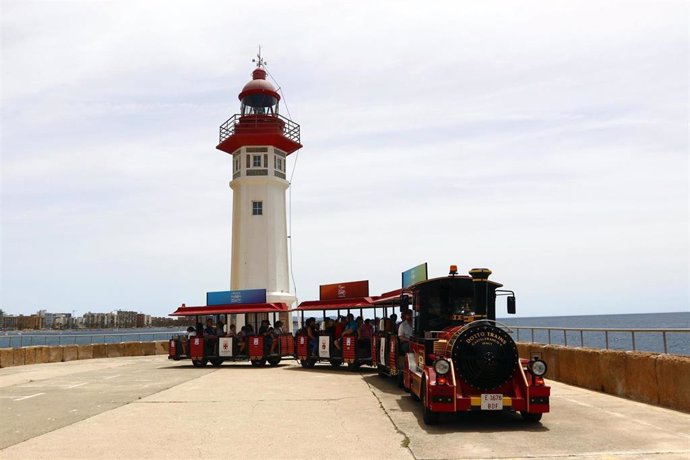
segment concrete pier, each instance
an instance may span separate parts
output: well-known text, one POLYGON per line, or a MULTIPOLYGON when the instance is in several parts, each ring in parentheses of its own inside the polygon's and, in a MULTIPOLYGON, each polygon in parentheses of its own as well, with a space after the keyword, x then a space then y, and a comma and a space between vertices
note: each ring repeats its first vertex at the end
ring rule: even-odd
POLYGON ((173 362, 160 355, 83 360, 0 369, 0 449, 1 459, 50 458, 168 458, 175 456, 202 458, 530 458, 690 458, 690 415, 552 381, 552 413, 545 415, 541 424, 526 425, 518 415, 494 413, 470 414, 445 418, 440 426, 428 427, 422 423, 421 406, 389 380, 365 369, 360 374, 327 367, 305 370, 290 361, 276 368, 254 368, 244 364, 225 364, 219 368, 194 369, 188 362, 173 362))

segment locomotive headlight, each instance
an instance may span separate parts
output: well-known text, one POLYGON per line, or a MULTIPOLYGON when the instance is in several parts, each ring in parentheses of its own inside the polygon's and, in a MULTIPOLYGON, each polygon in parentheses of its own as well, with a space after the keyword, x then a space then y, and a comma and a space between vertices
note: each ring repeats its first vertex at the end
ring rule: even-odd
POLYGON ((441 375, 446 374, 449 372, 450 368, 450 363, 445 359, 442 358, 435 361, 434 365, 434 369, 436 373, 441 375))
POLYGON ((546 373, 547 369, 547 366, 545 362, 540 360, 534 360, 530 362, 528 367, 531 373, 536 376, 542 376, 546 373))

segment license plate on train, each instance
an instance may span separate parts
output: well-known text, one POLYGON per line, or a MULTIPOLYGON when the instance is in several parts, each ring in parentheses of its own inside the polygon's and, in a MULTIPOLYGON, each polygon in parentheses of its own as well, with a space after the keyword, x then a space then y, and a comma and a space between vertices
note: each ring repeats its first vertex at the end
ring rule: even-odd
POLYGON ((503 394, 481 394, 481 410, 503 410, 503 394))

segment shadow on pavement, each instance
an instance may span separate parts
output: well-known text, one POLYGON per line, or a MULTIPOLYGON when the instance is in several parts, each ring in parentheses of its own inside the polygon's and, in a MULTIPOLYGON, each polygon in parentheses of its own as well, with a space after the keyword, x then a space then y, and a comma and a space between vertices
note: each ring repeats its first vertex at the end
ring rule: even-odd
POLYGON ((303 368, 300 364, 288 367, 287 370, 292 371, 336 374, 369 375, 377 372, 376 369, 369 367, 361 367, 355 371, 351 371, 345 364, 338 367, 334 367, 328 364, 315 365, 313 368, 303 368))
MULTIPOLYGON (((518 412, 498 412, 478 411, 449 414, 442 414, 438 425, 426 425, 423 420, 422 407, 420 402, 416 401, 402 389, 398 387, 395 379, 376 375, 367 375, 362 378, 372 387, 386 394, 397 396, 396 401, 399 410, 411 413, 415 418, 421 429, 431 435, 455 432, 476 433, 515 432, 545 432, 550 430, 540 423, 529 423, 524 421, 518 412)), ((543 416, 548 418, 548 413, 543 416)))
POLYGON ((218 367, 214 367, 209 364, 203 367, 197 368, 192 365, 191 362, 185 362, 179 361, 175 365, 161 366, 156 369, 166 369, 175 370, 184 369, 211 370, 236 369, 234 370, 251 369, 257 371, 263 369, 271 369, 287 367, 295 367, 288 363, 284 363, 282 362, 275 366, 266 365, 261 367, 253 366, 248 362, 227 362, 218 367))

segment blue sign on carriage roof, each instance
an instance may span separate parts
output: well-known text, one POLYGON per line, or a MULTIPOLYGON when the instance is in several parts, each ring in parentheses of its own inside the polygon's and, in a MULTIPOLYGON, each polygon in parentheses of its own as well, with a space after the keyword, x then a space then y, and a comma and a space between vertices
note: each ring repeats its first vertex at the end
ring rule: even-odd
POLYGON ((404 272, 402 272, 402 289, 406 288, 420 281, 424 281, 428 279, 427 263, 423 263, 404 272))
POLYGON ((249 289, 247 290, 221 291, 211 292, 207 292, 207 297, 206 304, 209 306, 217 305, 238 304, 266 303, 266 289, 249 289))

